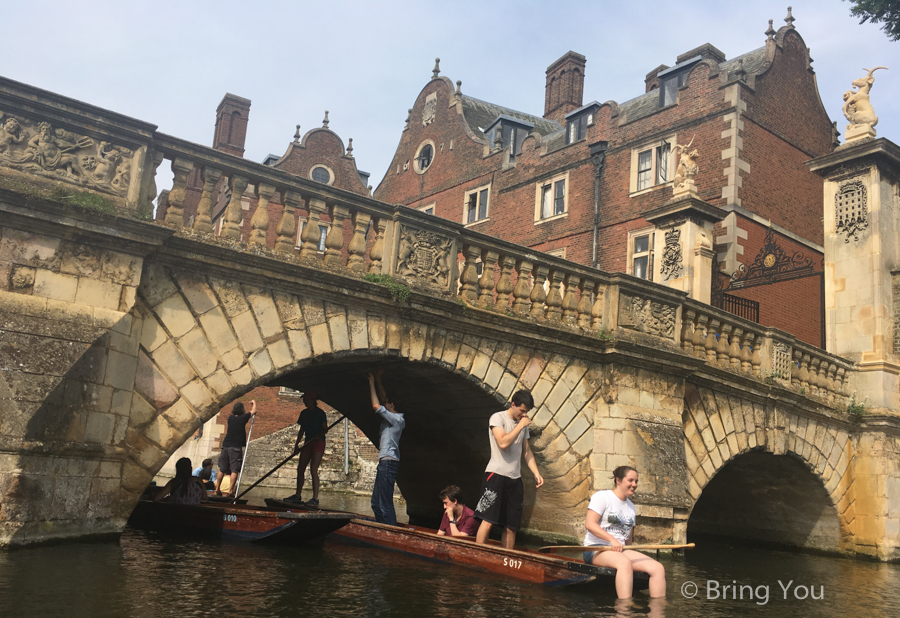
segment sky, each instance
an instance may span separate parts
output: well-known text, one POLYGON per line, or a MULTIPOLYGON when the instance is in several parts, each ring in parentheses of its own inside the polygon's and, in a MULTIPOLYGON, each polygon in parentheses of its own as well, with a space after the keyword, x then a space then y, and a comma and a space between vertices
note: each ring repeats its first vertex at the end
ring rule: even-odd
MULTIPOLYGON (((763 46, 769 18, 782 27, 788 1, 746 0, 742 2, 638 0, 629 1, 456 1, 452 0, 318 1, 292 0, 66 1, 35 0, 5 4, 5 30, 0 75, 158 125, 160 132, 205 145, 212 144, 216 108, 226 91, 252 100, 245 157, 260 162, 269 154, 283 155, 299 122, 302 132, 320 126, 327 108, 332 129, 345 140, 352 138, 358 169, 370 172, 373 187, 383 178, 400 138, 408 110, 430 78, 436 56, 441 58, 441 75, 461 81, 464 94, 535 115, 543 115, 545 68, 570 49, 586 56, 584 101, 626 101, 644 93, 644 75, 661 64, 674 65, 676 56, 707 42, 722 50, 729 59, 763 46)), ((878 25, 860 23, 849 14, 851 4, 837 0, 792 0, 796 28, 810 48, 823 104, 843 134, 842 95, 867 68, 886 65, 890 70, 876 72, 871 102, 880 118, 877 133, 900 144, 900 42, 891 43, 878 25)), ((171 175, 160 168, 159 189, 169 187, 171 175)))

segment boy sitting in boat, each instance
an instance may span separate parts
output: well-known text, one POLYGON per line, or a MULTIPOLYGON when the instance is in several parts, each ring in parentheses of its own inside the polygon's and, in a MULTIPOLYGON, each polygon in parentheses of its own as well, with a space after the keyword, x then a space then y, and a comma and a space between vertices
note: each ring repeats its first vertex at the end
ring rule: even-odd
POLYGON ((472 509, 462 504, 462 494, 459 486, 451 485, 442 490, 440 494, 445 511, 437 534, 458 537, 470 537, 476 534, 479 524, 472 509))
POLYGON ((178 459, 175 466, 176 472, 175 477, 168 482, 153 498, 155 502, 159 502, 168 497, 168 502, 175 504, 199 504, 207 500, 207 492, 199 478, 193 476, 191 460, 186 457, 178 459))
POLYGON ((515 535, 521 525, 524 490, 521 474, 522 457, 533 474, 538 488, 544 484, 528 442, 530 434, 528 427, 531 421, 527 414, 534 406, 534 399, 528 390, 519 390, 513 396, 509 409, 492 414, 489 421, 489 437, 491 456, 485 472, 481 496, 475 510, 476 517, 482 520, 477 533, 477 543, 486 543, 492 525, 503 526, 502 542, 503 548, 514 549, 515 535))

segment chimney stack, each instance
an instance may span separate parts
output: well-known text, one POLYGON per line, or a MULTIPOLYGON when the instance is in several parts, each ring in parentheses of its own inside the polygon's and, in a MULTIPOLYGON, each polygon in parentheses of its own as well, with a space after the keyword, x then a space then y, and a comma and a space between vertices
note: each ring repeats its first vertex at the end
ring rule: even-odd
POLYGON ((545 106, 544 119, 555 120, 561 124, 565 123, 564 118, 566 114, 582 106, 583 97, 584 75, 586 57, 570 50, 547 68, 546 75, 545 106))
POLYGON ((251 100, 227 93, 222 100, 217 108, 216 124, 213 148, 236 156, 243 157, 251 100))

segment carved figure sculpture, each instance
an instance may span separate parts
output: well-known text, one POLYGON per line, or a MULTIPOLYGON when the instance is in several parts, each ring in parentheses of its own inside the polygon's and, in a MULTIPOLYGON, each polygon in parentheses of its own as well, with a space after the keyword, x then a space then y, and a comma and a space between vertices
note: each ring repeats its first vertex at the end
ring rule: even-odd
POLYGON ((93 142, 90 138, 82 137, 76 144, 65 138, 74 138, 74 136, 63 131, 54 132, 50 124, 42 121, 38 126, 38 133, 28 143, 29 148, 24 159, 18 162, 34 162, 42 168, 49 171, 54 170, 77 177, 82 175, 77 156, 71 153, 71 151, 90 146, 93 142))
POLYGON ((873 71, 880 69, 888 69, 884 67, 876 67, 870 70, 863 68, 869 73, 866 77, 855 80, 851 84, 859 90, 851 90, 844 93, 842 111, 850 123, 846 126, 848 130, 854 126, 865 125, 871 128, 878 124, 878 119, 870 102, 869 94, 874 83, 873 71))
POLYGON ((10 145, 21 143, 25 138, 27 134, 22 129, 16 118, 9 117, 0 127, 0 154, 9 154, 10 145))
POLYGON ((699 153, 697 149, 689 150, 693 143, 694 139, 693 136, 690 142, 687 146, 677 145, 673 149, 679 160, 674 180, 674 189, 685 189, 693 185, 693 179, 699 171, 698 163, 699 153))

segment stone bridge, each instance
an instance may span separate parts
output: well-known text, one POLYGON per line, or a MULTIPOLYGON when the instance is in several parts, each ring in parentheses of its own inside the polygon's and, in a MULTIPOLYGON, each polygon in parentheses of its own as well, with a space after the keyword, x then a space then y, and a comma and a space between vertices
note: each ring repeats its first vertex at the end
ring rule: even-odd
POLYGON ((629 463, 642 473, 637 505, 644 539, 684 541, 688 530, 897 559, 900 518, 898 419, 888 412, 854 416, 854 363, 686 297, 682 292, 622 275, 607 274, 479 234, 451 222, 319 184, 159 133, 153 126, 7 80, 0 80, 0 112, 31 134, 49 122, 51 138, 90 151, 112 167, 101 175, 12 151, 0 152, 0 543, 7 545, 121 531, 140 494, 171 453, 222 407, 261 384, 315 390, 375 440, 378 424, 368 405, 365 373, 375 365, 387 367, 386 386, 407 416, 399 481, 412 520, 433 522, 439 489, 454 482, 474 497, 488 456, 487 420, 519 388, 531 389, 535 399, 533 448, 547 484, 526 492, 526 527, 565 538, 579 535, 590 493, 611 486, 611 469, 629 463), (156 166, 171 160, 174 176, 166 225, 150 221, 156 166), (186 176, 195 167, 208 179, 192 228, 181 225, 186 176), (221 235, 210 233, 214 178, 231 184, 221 235), (315 231, 324 212, 333 222, 321 255, 315 233, 296 239, 298 219, 315 231), (241 241, 242 200, 257 201, 249 243, 241 241), (281 200, 285 214, 273 223, 264 215, 269 198, 281 200), (270 225, 278 226, 274 247, 265 242, 270 225))

